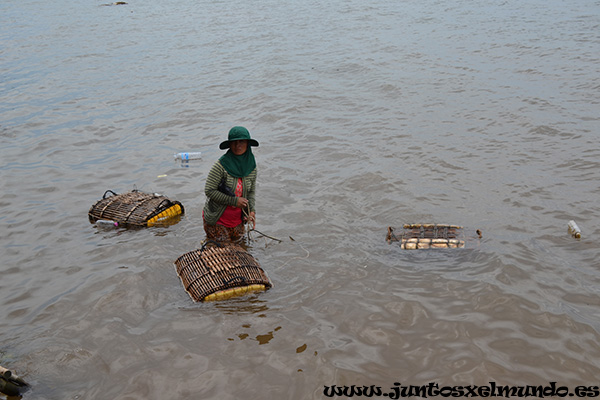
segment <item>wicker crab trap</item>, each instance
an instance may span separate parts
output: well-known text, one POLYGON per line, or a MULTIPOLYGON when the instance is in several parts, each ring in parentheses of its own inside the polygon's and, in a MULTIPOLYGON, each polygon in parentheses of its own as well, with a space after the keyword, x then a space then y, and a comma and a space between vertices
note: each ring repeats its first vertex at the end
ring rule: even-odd
MULTIPOLYGON (((458 248, 464 248, 468 238, 462 226, 443 224, 404 224, 400 232, 389 226, 386 239, 388 243, 398 242, 401 248, 406 250, 419 249, 458 248)), ((481 238, 481 231, 476 229, 477 238, 481 238)))
POLYGON ((144 227, 148 227, 173 221, 175 216, 177 217, 184 213, 184 207, 180 202, 170 200, 166 197, 158 194, 153 194, 141 192, 137 190, 122 194, 118 194, 108 189, 101 199, 94 204, 90 209, 88 213, 90 222, 94 223, 99 220, 106 220, 114 222, 120 225, 144 227))
POLYGON ((22 398, 20 397, 24 392, 29 391, 30 385, 21 378, 14 374, 12 371, 0 366, 0 392, 10 397, 14 396, 14 398, 22 398))
POLYGON ((233 297, 241 296, 245 294, 269 289, 272 285, 267 275, 261 268, 255 258, 240 246, 234 244, 222 245, 216 242, 210 241, 201 248, 182 255, 174 263, 178 275, 186 291, 195 302, 204 301, 222 300, 233 297))

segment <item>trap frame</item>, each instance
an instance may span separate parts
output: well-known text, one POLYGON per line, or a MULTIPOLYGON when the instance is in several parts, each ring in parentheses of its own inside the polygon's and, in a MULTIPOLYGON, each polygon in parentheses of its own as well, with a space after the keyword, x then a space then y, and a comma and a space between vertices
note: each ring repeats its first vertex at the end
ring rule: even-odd
POLYGON ((93 205, 88 212, 88 216, 91 223, 94 223, 99 220, 108 220, 116 222, 120 225, 146 227, 154 226, 159 223, 164 223, 171 219, 184 213, 184 207, 180 202, 171 200, 164 196, 157 194, 145 193, 134 189, 130 192, 119 194, 107 189, 102 198, 93 205))
POLYGON ((267 290, 272 287, 271 281, 253 256, 240 246, 235 244, 229 244, 225 245, 214 241, 208 241, 199 249, 183 254, 174 263, 176 271, 186 291, 194 301, 222 300, 230 297, 239 296, 250 292, 267 290))
MULTIPOLYGON (((390 226, 387 232, 386 241, 389 243, 399 242, 401 248, 406 250, 423 249, 464 248, 467 241, 467 236, 462 226, 446 224, 404 224, 401 231, 398 232, 390 226)), ((481 232, 479 229, 475 231, 480 239, 481 237, 481 232)))

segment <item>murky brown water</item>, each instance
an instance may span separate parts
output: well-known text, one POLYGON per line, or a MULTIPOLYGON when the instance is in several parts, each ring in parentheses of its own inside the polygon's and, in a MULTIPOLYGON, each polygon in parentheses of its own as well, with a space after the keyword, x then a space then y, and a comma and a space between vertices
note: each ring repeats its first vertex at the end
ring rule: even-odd
POLYGON ((508 1, 492 5, 462 1, 196 1, 129 2, 122 6, 100 6, 101 1, 5 1, 0 8, 0 140, 1 170, 0 365, 14 369, 34 386, 26 399, 323 399, 324 386, 406 384, 485 385, 492 381, 504 385, 599 385, 600 367, 599 227, 600 4, 596 1, 508 1), (194 304, 183 289, 172 264, 179 255, 197 248, 204 237, 201 221, 204 181, 229 127, 245 125, 262 145, 255 151, 259 166, 258 229, 284 242, 256 239, 249 248, 275 284, 269 292, 219 303, 194 304), (185 204, 186 214, 177 225, 141 230, 101 230, 87 222, 87 210, 108 188, 122 193, 133 188, 164 194, 185 204), (385 242, 386 228, 414 222, 452 223, 483 231, 483 239, 463 250, 410 252, 385 242), (173 152, 202 150, 204 159, 184 164, 173 162, 173 152), (569 237, 566 224, 573 218, 584 232, 580 241, 569 237))

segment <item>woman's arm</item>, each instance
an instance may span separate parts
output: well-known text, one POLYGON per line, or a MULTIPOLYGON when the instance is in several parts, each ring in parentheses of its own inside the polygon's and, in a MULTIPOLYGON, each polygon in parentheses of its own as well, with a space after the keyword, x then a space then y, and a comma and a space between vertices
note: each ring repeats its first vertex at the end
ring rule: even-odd
POLYGON ((256 186, 257 172, 256 167, 251 173, 249 177, 250 182, 249 189, 247 192, 247 196, 249 208, 251 212, 255 212, 255 198, 256 186))
POLYGON ((255 229, 256 224, 255 207, 255 199, 256 185, 257 171, 255 168, 249 176, 251 184, 249 185, 249 189, 247 193, 249 213, 249 220, 248 222, 252 224, 252 228, 255 229))

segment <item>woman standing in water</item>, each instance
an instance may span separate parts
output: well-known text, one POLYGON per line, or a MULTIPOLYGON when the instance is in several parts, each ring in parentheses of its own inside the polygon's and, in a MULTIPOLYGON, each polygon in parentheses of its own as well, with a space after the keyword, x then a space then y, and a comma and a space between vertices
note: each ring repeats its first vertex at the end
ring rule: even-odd
POLYGON ((229 131, 228 140, 222 142, 219 147, 228 150, 212 167, 208 175, 205 187, 205 192, 207 200, 203 210, 203 217, 204 227, 208 240, 214 240, 224 242, 240 240, 244 234, 244 223, 248 222, 255 228, 255 213, 256 163, 251 148, 259 146, 258 142, 251 138, 247 128, 236 126, 229 131))

